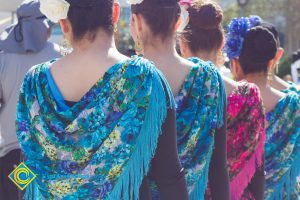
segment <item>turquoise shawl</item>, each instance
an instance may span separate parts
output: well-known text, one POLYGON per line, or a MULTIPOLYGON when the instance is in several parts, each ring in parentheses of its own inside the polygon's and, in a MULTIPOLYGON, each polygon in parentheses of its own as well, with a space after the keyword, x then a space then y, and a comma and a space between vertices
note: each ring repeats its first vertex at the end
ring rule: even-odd
POLYGON ((270 200, 281 200, 284 198, 291 199, 291 194, 296 192, 296 179, 299 174, 300 170, 300 96, 293 92, 291 92, 279 101, 274 110, 266 114, 267 120, 267 125, 265 149, 266 162, 265 163, 266 176, 265 199, 270 200))
POLYGON ((26 164, 37 176, 36 181, 27 188, 25 199, 62 199, 66 200, 77 199, 93 200, 98 199, 122 199, 127 200, 138 199, 140 186, 144 176, 148 173, 150 162, 155 152, 162 125, 166 117, 167 108, 173 104, 172 95, 164 78, 151 63, 142 58, 134 58, 125 62, 119 63, 110 68, 105 74, 84 96, 78 103, 66 111, 60 111, 51 93, 46 76, 46 69, 53 61, 36 66, 27 74, 21 90, 17 111, 16 129, 21 148, 26 157, 26 164))
MULTIPOLYGON (((176 105, 177 125, 177 145, 179 157, 182 165, 185 169, 189 195, 189 200, 203 200, 207 186, 209 166, 214 147, 214 137, 217 128, 221 128, 224 124, 224 116, 223 111, 225 110, 226 100, 225 86, 222 79, 215 66, 210 62, 205 62, 197 58, 188 59, 196 64, 191 70, 182 85, 178 94, 175 98, 176 105)), ((158 190, 153 180, 151 180, 152 199, 160 199, 158 190)))
MULTIPOLYGON (((186 172, 186 176, 190 200, 203 200, 207 184, 209 167, 212 154, 214 147, 214 136, 217 128, 223 127, 224 117, 223 113, 226 102, 226 96, 224 84, 221 77, 216 68, 211 62, 205 62, 197 58, 191 58, 190 60, 196 64, 191 70, 181 87, 176 99, 177 129, 177 144, 180 161, 186 172)), ((160 199, 159 193, 156 186, 151 180, 152 194, 153 199, 160 199)))
POLYGON ((300 91, 297 87, 297 85, 291 82, 287 82, 290 84, 290 87, 285 90, 281 91, 285 93, 291 92, 295 92, 299 94, 297 95, 300 95, 300 91))
POLYGON ((216 67, 210 62, 205 62, 197 58, 189 58, 192 62, 196 63, 196 66, 192 68, 175 99, 177 104, 177 135, 178 139, 177 143, 180 160, 186 171, 186 177, 188 186, 189 196, 191 200, 203 200, 208 180, 208 174, 210 162, 214 147, 214 136, 217 128, 221 128, 224 123, 224 118, 223 111, 225 110, 226 100, 226 95, 223 81, 216 67))

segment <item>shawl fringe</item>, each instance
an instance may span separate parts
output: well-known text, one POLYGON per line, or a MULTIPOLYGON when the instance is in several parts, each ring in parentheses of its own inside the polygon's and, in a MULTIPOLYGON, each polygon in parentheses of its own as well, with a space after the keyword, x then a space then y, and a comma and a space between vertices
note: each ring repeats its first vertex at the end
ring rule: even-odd
POLYGON ((290 200, 291 198, 291 194, 296 187, 297 176, 299 175, 300 171, 300 155, 298 155, 294 163, 288 171, 278 182, 274 188, 274 190, 272 193, 272 195, 265 199, 270 200, 280 200, 284 199, 284 194, 286 194, 286 196, 287 200, 290 200))
POLYGON ((158 73, 154 73, 153 82, 153 86, 151 94, 149 107, 146 114, 145 122, 141 129, 141 133, 137 140, 137 143, 135 151, 128 162, 126 167, 122 173, 108 198, 108 199, 113 200, 121 199, 126 200, 135 200, 139 199, 139 189, 145 175, 148 173, 149 169, 150 162, 154 155, 157 147, 157 143, 161 132, 161 127, 163 123, 167 116, 167 109, 169 103, 169 107, 173 107, 174 103, 172 100, 168 102, 162 100, 165 99, 172 99, 172 93, 167 86, 163 87, 162 82, 166 79, 158 73), (163 88, 166 88, 167 94, 165 92, 163 88))
MULTIPOLYGON (((208 178, 208 174, 210 163, 208 163, 205 167, 202 174, 199 178, 199 179, 194 188, 189 195, 189 199, 192 200, 204 200, 205 195, 205 191, 207 187, 208 178)), ((213 151, 213 149, 211 149, 211 150, 208 154, 209 158, 211 158, 213 151)))
POLYGON ((231 180, 230 185, 230 199, 233 200, 239 200, 242 196, 247 186, 248 186, 252 179, 255 173, 257 167, 261 167, 263 163, 264 146, 266 138, 266 135, 264 130, 264 134, 262 134, 261 138, 257 147, 254 153, 249 160, 245 166, 236 177, 231 180))
POLYGON ((39 190, 38 183, 37 185, 37 181, 36 179, 34 180, 30 183, 26 189, 26 191, 24 195, 24 199, 27 200, 36 200, 34 199, 42 200, 44 199, 41 194, 39 190))
POLYGON ((220 100, 218 106, 218 111, 217 109, 218 116, 218 120, 217 127, 220 128, 224 125, 224 120, 226 120, 226 118, 224 116, 224 109, 226 104, 227 106, 227 99, 226 94, 225 85, 221 76, 217 71, 217 74, 220 86, 219 98, 220 100))

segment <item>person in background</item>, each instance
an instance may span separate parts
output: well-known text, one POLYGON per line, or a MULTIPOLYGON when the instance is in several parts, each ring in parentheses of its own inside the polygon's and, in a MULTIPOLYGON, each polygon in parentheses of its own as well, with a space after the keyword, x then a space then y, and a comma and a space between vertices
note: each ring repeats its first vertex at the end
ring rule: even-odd
POLYGON ((169 86, 164 77, 151 62, 143 58, 135 57, 129 58, 118 52, 115 43, 114 34, 120 13, 120 4, 114 0, 41 0, 41 10, 52 22, 59 22, 65 38, 69 41, 73 49, 71 53, 60 59, 55 59, 36 66, 27 73, 21 91, 17 111, 17 118, 16 123, 18 138, 23 152, 26 156, 26 164, 37 176, 33 183, 26 188, 25 200, 55 199, 93 199, 130 200, 137 199, 150 200, 149 189, 144 182, 148 173, 152 173, 164 199, 181 200, 187 200, 187 187, 184 172, 178 158, 176 139, 176 120, 174 102, 169 86), (178 195, 174 197, 174 191, 178 191, 178 195))
MULTIPOLYGON (((292 62, 291 70, 293 82, 297 85, 300 85, 300 72, 299 74, 300 68, 300 50, 297 51, 293 53, 292 62)), ((296 87, 297 91, 299 91, 299 87, 298 89, 295 85, 295 89, 296 87)))
POLYGON ((21 160, 20 149, 16 134, 15 119, 16 107, 20 88, 26 73, 31 67, 42 62, 44 62, 50 59, 60 57, 59 46, 48 41, 51 34, 51 28, 52 24, 46 18, 39 10, 40 3, 36 0, 31 1, 25 1, 17 10, 18 23, 10 26, 0 35, 0 99, 1 103, 0 112, 0 199, 13 200, 18 199, 18 188, 12 181, 8 179, 8 175, 12 172, 15 167, 19 165, 21 160))
POLYGON ((260 26, 249 27, 249 21, 244 18, 239 18, 231 21, 229 25, 226 40, 225 50, 231 61, 232 72, 237 80, 241 80, 246 79, 248 82, 255 83, 260 89, 263 101, 266 111, 266 122, 265 163, 266 179, 264 197, 265 200, 282 199, 294 199, 290 196, 296 189, 296 179, 299 174, 300 147, 299 149, 300 129, 299 130, 300 121, 300 96, 293 92, 285 93, 270 87, 268 77, 269 71, 273 71, 273 65, 277 62, 276 57, 278 48, 276 39, 273 34, 267 28, 260 26))
MULTIPOLYGON (((155 63, 157 68, 163 72, 167 79, 171 87, 176 100, 177 106, 176 112, 177 116, 177 143, 180 160, 186 172, 186 177, 188 185, 189 199, 194 200, 203 200, 208 179, 211 185, 212 191, 212 198, 215 200, 225 200, 229 199, 229 184, 227 167, 226 144, 226 94, 223 82, 220 75, 212 63, 201 62, 195 63, 187 60, 179 56, 175 48, 175 43, 176 29, 180 30, 185 21, 185 15, 184 11, 180 17, 181 4, 183 7, 186 1, 179 2, 176 0, 145 0, 136 2, 131 5, 132 14, 131 25, 132 35, 135 42, 137 52, 155 63)), ((156 192, 155 186, 151 184, 153 199, 164 199, 159 192, 156 192)), ((174 190, 173 198, 180 195, 179 191, 174 190)), ((149 180, 153 179, 150 173, 149 180)), ((175 180, 170 180, 171 184, 175 180)))
POLYGON ((239 200, 243 198, 251 199, 250 192, 256 200, 263 199, 264 189, 264 161, 265 123, 265 116, 264 109, 258 87, 245 81, 240 82, 236 82, 228 78, 222 69, 220 59, 225 41, 225 34, 222 26, 223 12, 221 8, 216 2, 196 0, 187 9, 190 19, 188 24, 182 33, 179 38, 179 42, 183 56, 187 58, 197 57, 204 61, 212 61, 216 66, 222 75, 225 84, 228 97, 227 124, 227 153, 228 167, 230 182, 230 200, 239 200))
MULTIPOLYGON (((281 46, 281 44, 278 31, 274 25, 266 21, 262 21, 259 25, 269 30, 274 36, 277 42, 277 53, 275 57, 275 62, 274 66, 271 71, 270 69, 268 76, 269 76, 270 87, 271 86, 276 89, 281 91, 286 92, 290 90, 295 90, 296 88, 294 83, 296 83, 295 80, 293 84, 293 82, 288 82, 282 79, 276 75, 276 71, 278 70, 280 61, 282 57, 284 54, 284 50, 281 46)), ((292 68, 292 77, 295 78, 298 74, 296 69, 296 73, 295 74, 292 68)))

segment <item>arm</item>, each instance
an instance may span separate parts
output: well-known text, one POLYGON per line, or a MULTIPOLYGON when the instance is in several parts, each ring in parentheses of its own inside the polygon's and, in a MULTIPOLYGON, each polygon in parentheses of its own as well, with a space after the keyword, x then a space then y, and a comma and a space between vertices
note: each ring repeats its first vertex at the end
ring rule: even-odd
POLYGON ((265 179, 264 170, 264 162, 260 169, 259 167, 258 169, 257 169, 255 174, 253 178, 248 186, 249 191, 250 191, 255 198, 257 200, 263 200, 264 198, 265 179))
MULTIPOLYGON (((210 165, 209 174, 209 183, 210 183, 212 199, 215 200, 229 200, 229 179, 227 165, 227 143, 226 138, 227 140, 226 131, 226 123, 225 125, 219 129, 217 129, 215 137, 215 149, 214 149, 210 165)), ((226 109, 224 112, 224 118, 225 120, 226 113, 226 109)))
POLYGON ((161 199, 162 200, 188 200, 188 195, 187 186, 185 178, 185 174, 178 157, 177 148, 177 140, 176 133, 177 135, 175 109, 169 109, 167 118, 162 128, 162 134, 159 139, 158 145, 155 157, 152 161, 151 174, 158 187, 161 199))

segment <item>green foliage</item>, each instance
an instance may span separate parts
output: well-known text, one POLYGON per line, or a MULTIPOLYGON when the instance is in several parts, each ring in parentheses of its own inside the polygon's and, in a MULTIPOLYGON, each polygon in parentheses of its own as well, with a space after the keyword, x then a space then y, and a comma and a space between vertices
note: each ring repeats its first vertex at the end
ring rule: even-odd
POLYGON ((280 64, 278 68, 278 72, 277 75, 282 78, 287 75, 290 75, 291 73, 292 58, 289 56, 284 56, 281 60, 280 64))
POLYGON ((223 26, 226 27, 227 27, 227 26, 233 18, 239 17, 240 11, 239 6, 235 3, 233 3, 229 5, 228 6, 224 11, 224 15, 223 26))

